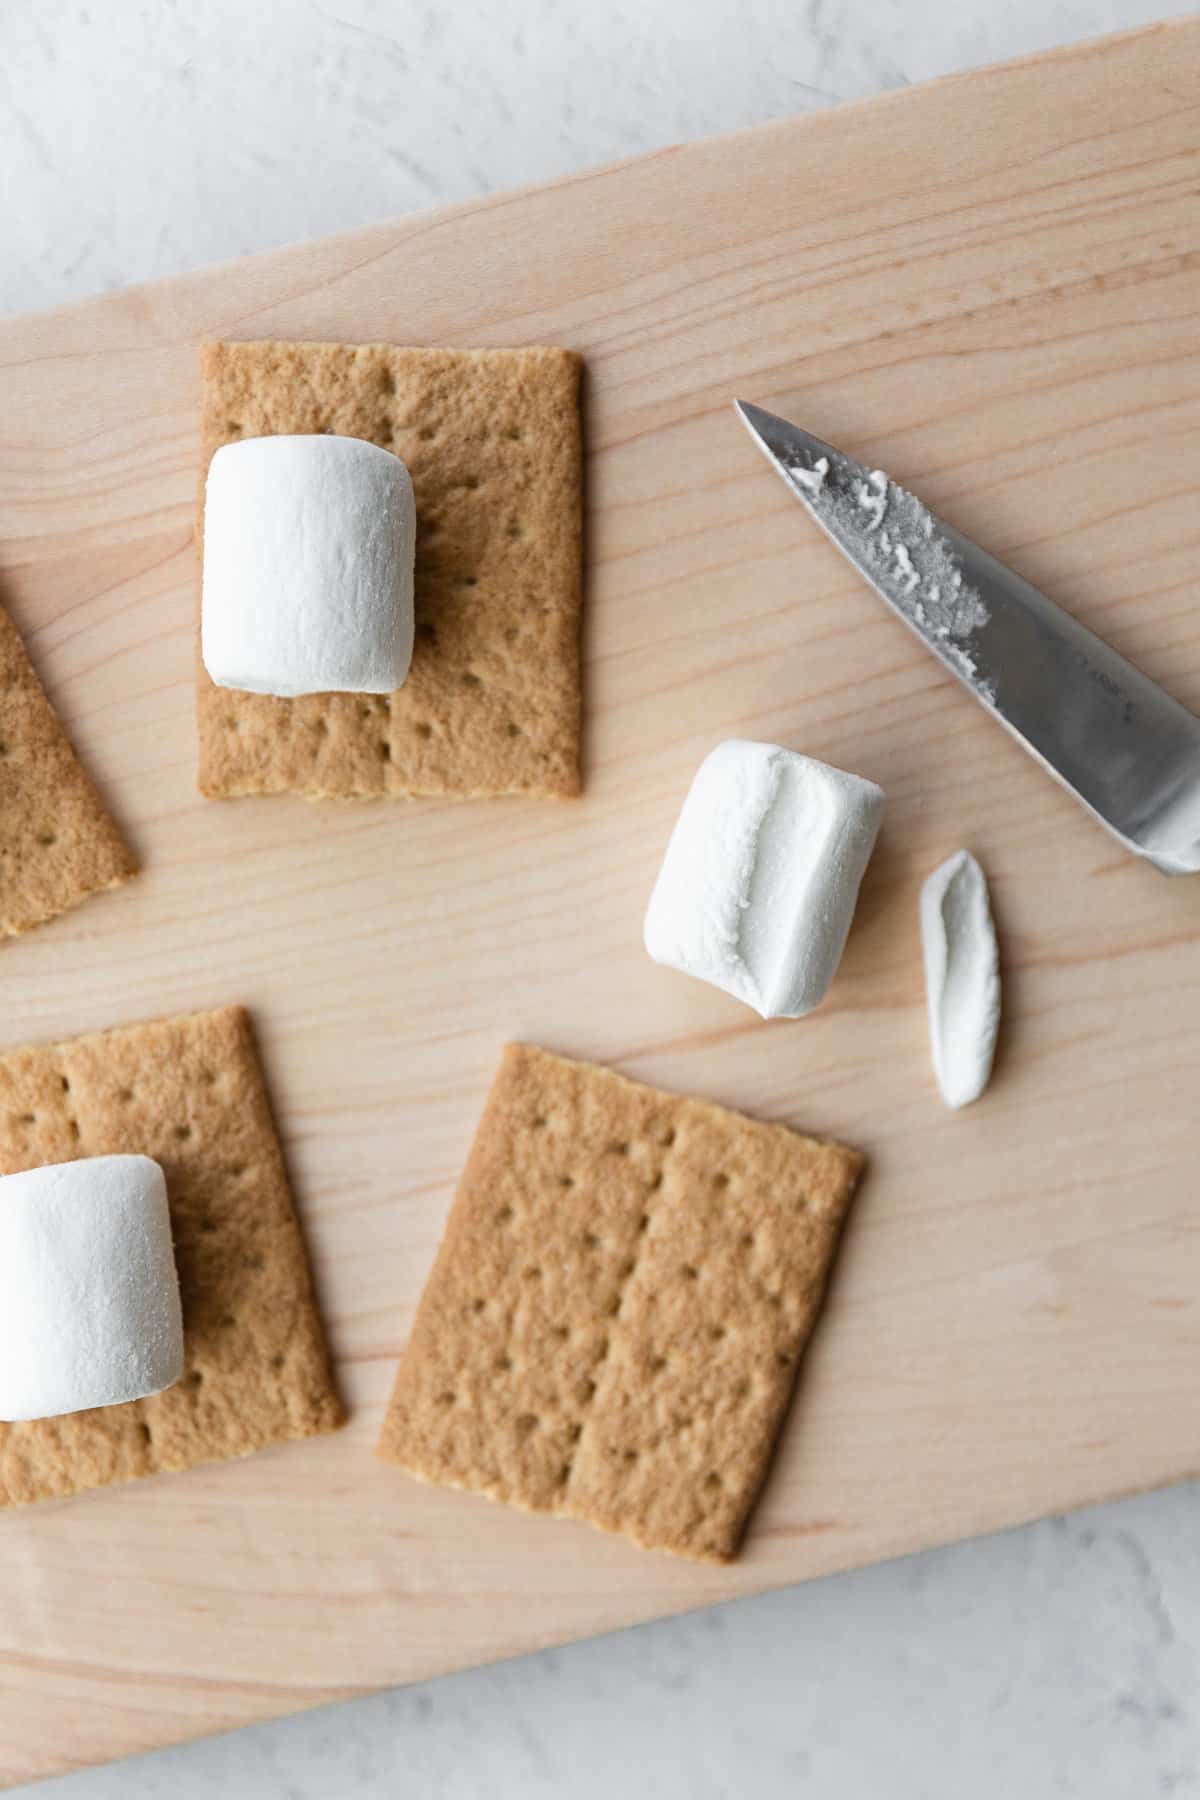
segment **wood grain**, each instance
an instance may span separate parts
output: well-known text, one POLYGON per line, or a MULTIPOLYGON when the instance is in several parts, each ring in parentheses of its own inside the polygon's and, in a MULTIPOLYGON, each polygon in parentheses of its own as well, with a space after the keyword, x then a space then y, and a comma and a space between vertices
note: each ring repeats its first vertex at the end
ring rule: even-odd
POLYGON ((756 456, 728 408, 735 392, 769 405, 894 473, 1200 710, 1200 623, 1196 611, 1200 267, 1200 24, 1189 22, 1006 67, 445 213, 392 224, 0 327, 0 584, 63 718, 146 865, 141 880, 4 949, 6 1044, 239 999, 252 1006, 353 1422, 337 1439, 0 1519, 0 1777, 18 1780, 985 1530, 1195 1471, 1200 1276, 1194 1130, 1200 1043, 1200 890, 1130 860, 940 671, 828 548, 756 456), (569 808, 532 802, 323 807, 285 800, 202 803, 196 796, 191 684, 198 339, 263 335, 458 344, 566 343, 587 355, 590 506, 585 799, 569 808), (782 1452, 738 1566, 708 1571, 407 1481, 371 1456, 387 1391, 501 1043, 526 1039, 863 1146, 872 1164, 782 1452), (773 738, 882 781, 890 809, 840 977, 813 1019, 766 1026, 727 997, 651 965, 640 948, 641 912, 682 793, 703 752, 730 733, 773 738), (994 1091, 962 1117, 944 1111, 928 1071, 916 915, 920 878, 964 842, 989 869, 1004 946, 1008 1021, 994 1091))

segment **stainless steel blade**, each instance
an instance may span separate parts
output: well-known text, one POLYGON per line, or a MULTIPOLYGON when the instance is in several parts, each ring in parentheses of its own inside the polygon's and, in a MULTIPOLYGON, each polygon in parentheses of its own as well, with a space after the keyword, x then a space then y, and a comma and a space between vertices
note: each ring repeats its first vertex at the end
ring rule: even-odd
POLYGON ((902 620, 993 715, 1130 850, 1169 874, 1200 872, 1200 722, 1140 671, 1022 578, 928 511, 881 471, 868 470, 835 448, 759 407, 737 400, 735 408, 761 450, 831 540, 902 620))

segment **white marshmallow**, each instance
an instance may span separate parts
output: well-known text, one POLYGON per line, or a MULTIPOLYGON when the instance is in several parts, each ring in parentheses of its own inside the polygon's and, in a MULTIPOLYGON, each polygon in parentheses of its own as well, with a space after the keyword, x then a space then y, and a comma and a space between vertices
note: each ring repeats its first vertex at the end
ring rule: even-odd
POLYGON ((217 686, 284 696, 333 691, 389 693, 402 686, 412 657, 415 508, 411 478, 399 457, 363 440, 325 435, 251 438, 219 448, 210 464, 205 491, 201 655, 217 686))
POLYGON ((976 1100, 986 1087, 990 1076, 1000 1018, 1000 987, 997 944, 984 873, 973 856, 963 849, 942 864, 925 880, 919 902, 932 1058, 937 1080, 947 1106, 958 1108, 976 1100))
POLYGON ((164 1176, 158 1163, 141 1155, 108 1155, 38 1168, 0 1178, 0 1421, 40 1418, 144 1397, 178 1381, 183 1367, 182 1319, 164 1176))
POLYGON ((775 745, 730 739, 710 753, 696 774, 671 838, 645 918, 645 946, 654 960, 706 980, 750 1005, 765 1017, 799 1017, 814 1009, 823 998, 840 961, 864 871, 876 838, 886 796, 876 784, 775 745))

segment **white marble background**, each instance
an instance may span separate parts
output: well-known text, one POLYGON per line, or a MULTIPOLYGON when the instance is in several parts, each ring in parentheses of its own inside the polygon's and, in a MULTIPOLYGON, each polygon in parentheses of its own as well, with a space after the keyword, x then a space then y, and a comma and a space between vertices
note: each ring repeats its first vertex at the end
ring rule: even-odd
MULTIPOLYGON (((448 200, 1153 19, 1164 0, 464 0, 0 0, 0 312, 33 308, 448 200)), ((877 1800, 1134 1800, 1200 1794, 1200 1506, 1192 1486, 886 1566, 247 1731, 45 1785, 46 1800, 194 1800, 219 1795, 307 1800, 636 1795, 877 1800)))

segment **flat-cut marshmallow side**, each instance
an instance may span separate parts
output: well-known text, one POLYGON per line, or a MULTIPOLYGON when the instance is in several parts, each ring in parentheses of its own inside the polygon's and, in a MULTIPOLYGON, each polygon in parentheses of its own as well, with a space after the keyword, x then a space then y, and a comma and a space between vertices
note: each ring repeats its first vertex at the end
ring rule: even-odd
POLYGON ((11 1421, 52 1416, 142 1398, 177 1382, 184 1366, 182 1319, 164 1175, 158 1163, 142 1155, 110 1155, 43 1167, 0 1178, 0 1420, 11 1421))
POLYGON ((921 892, 920 911, 932 1060, 938 1084, 947 1106, 963 1107, 982 1095, 990 1077, 1000 1017, 1000 988, 998 950, 985 876, 975 858, 964 849, 947 860, 926 879, 921 892))
POLYGON ((884 792, 873 783, 777 746, 731 739, 713 750, 697 772, 670 840, 645 918, 644 941, 654 960, 710 982, 769 1017, 799 1017, 814 1009, 825 995, 840 960, 854 912, 860 882, 876 839, 884 803, 884 792))
POLYGON ((401 459, 364 440, 320 434, 247 439, 220 447, 211 460, 205 488, 201 645, 204 664, 216 686, 288 697, 323 692, 391 693, 402 685, 410 668, 414 633, 415 506, 411 479, 401 459))

